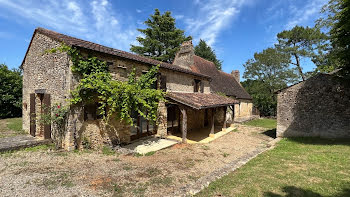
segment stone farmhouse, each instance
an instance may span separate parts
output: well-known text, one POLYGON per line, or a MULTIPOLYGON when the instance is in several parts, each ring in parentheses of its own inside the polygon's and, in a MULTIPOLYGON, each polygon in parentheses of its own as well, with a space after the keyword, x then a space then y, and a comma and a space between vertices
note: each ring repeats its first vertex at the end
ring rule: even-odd
POLYGON ((106 143, 115 145, 129 143, 134 140, 149 135, 157 135, 162 137, 179 133, 185 143, 188 133, 206 130, 212 135, 216 130, 220 130, 235 121, 242 121, 251 119, 253 106, 251 97, 239 83, 239 71, 234 71, 230 74, 217 70, 213 63, 195 55, 192 42, 183 43, 172 65, 141 56, 65 35, 49 30, 41 28, 36 28, 22 64, 23 72, 23 129, 28 131, 31 135, 46 138, 52 138, 59 141, 63 148, 70 150, 80 147, 86 138, 93 145, 100 145, 106 143), (67 45, 76 47, 84 54, 90 54, 107 62, 111 75, 117 80, 127 80, 128 73, 135 67, 138 76, 146 72, 151 66, 160 65, 157 87, 167 92, 166 97, 166 102, 159 102, 157 125, 136 114, 134 116, 134 126, 128 125, 116 119, 107 128, 96 112, 97 104, 92 104, 71 108, 67 120, 65 132, 60 135, 52 125, 43 125, 37 118, 48 109, 42 106, 50 106, 56 103, 66 105, 70 96, 70 91, 75 88, 79 80, 77 76, 71 72, 72 63, 67 53, 63 52, 53 53, 44 53, 45 51, 59 46, 62 42, 67 45))
POLYGON ((278 103, 277 110, 277 137, 311 137, 334 138, 350 138, 350 87, 337 79, 333 73, 328 74, 322 73, 310 78, 307 80, 288 87, 277 92, 277 99, 278 103))

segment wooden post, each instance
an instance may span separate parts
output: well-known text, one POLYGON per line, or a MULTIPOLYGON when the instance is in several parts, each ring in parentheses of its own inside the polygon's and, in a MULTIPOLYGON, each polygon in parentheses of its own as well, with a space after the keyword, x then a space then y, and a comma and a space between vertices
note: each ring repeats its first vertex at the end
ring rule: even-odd
POLYGON ((227 122, 226 117, 227 119, 226 115, 227 111, 227 107, 225 105, 224 110, 224 117, 223 130, 226 129, 227 125, 227 122))
POLYGON ((186 109, 184 107, 180 106, 179 107, 182 114, 182 143, 187 143, 187 118, 186 109))
POLYGON ((214 137, 215 124, 214 126, 215 119, 214 118, 215 108, 212 108, 211 121, 211 128, 210 135, 208 136, 213 137, 214 137))

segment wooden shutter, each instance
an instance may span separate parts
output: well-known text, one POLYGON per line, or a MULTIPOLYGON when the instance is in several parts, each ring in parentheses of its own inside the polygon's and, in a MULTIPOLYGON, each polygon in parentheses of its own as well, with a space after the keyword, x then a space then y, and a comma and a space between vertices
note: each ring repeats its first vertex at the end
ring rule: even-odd
MULTIPOLYGON (((45 114, 49 114, 51 113, 50 109, 51 107, 50 94, 44 94, 43 101, 43 107, 44 105, 43 112, 45 114)), ((46 123, 48 124, 44 124, 44 139, 50 139, 51 137, 51 123, 46 123)))
POLYGON ((166 84, 166 76, 165 75, 161 75, 160 78, 160 89, 166 92, 167 89, 166 84))
POLYGON ((35 104, 35 94, 33 93, 34 94, 30 94, 30 134, 33 136, 35 136, 36 128, 36 121, 35 104))

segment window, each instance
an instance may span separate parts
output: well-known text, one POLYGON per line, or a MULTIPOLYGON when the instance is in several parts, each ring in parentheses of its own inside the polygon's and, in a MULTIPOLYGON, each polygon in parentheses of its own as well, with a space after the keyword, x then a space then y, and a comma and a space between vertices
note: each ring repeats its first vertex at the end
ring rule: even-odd
POLYGON ((167 79, 165 75, 160 75, 160 89, 164 91, 165 93, 167 89, 166 84, 167 79))
MULTIPOLYGON (((195 79, 194 82, 194 92, 199 92, 199 91, 201 88, 201 80, 199 80, 195 79)), ((202 93, 202 90, 201 91, 202 93)))
POLYGON ((101 114, 101 113, 103 110, 106 114, 106 109, 99 109, 100 106, 102 106, 98 103, 94 103, 92 104, 88 104, 84 106, 84 118, 85 122, 87 120, 92 120, 101 119, 104 117, 101 114))

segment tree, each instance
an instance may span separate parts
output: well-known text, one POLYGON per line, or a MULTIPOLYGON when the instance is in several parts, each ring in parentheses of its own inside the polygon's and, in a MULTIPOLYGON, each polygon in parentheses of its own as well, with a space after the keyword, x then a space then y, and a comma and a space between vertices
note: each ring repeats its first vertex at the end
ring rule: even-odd
POLYGON ((219 71, 222 67, 222 61, 218 60, 216 56, 215 51, 208 45, 207 44, 204 40, 200 39, 199 45, 195 46, 195 52, 194 50, 195 55, 197 55, 205 59, 213 62, 219 71))
POLYGON ((296 82, 298 78, 298 76, 295 69, 290 68, 290 55, 286 53, 280 51, 275 48, 267 48, 261 52, 254 54, 254 58, 249 60, 244 64, 245 70, 243 77, 248 80, 242 84, 252 96, 255 106, 257 106, 261 113, 261 114, 266 116, 275 115, 276 109, 276 95, 274 94, 276 91, 285 87, 289 84, 296 82))
POLYGON ((0 107, 1 105, 0 112, 0 118, 15 117, 20 117, 22 114, 21 105, 22 107, 22 75, 20 70, 18 69, 9 70, 7 66, 4 64, 0 64, 0 107))
POLYGON ((294 58, 294 61, 289 62, 293 65, 295 65, 298 70, 299 74, 303 81, 306 79, 306 78, 302 70, 302 66, 299 60, 303 57, 314 59, 316 61, 317 57, 324 47, 328 37, 317 28, 304 27, 300 26, 296 26, 292 29, 283 31, 277 34, 278 42, 276 45, 277 48, 294 58))
POLYGON ((171 16, 171 12, 168 11, 161 15, 160 11, 157 9, 155 9, 155 13, 148 18, 144 23, 149 27, 145 29, 138 29, 138 31, 145 35, 142 37, 138 37, 136 38, 140 45, 140 46, 131 45, 130 50, 135 53, 141 55, 149 57, 161 61, 171 63, 173 60, 177 51, 178 51, 181 44, 185 41, 192 40, 191 36, 186 37, 183 30, 176 28, 175 23, 175 19, 171 16))
POLYGON ((331 42, 334 49, 334 55, 339 61, 340 62, 339 67, 343 69, 340 72, 343 76, 349 80, 350 80, 350 1, 348 0, 339 0, 335 2, 338 2, 338 7, 337 11, 334 16, 335 18, 335 22, 330 31, 331 38, 331 42))

